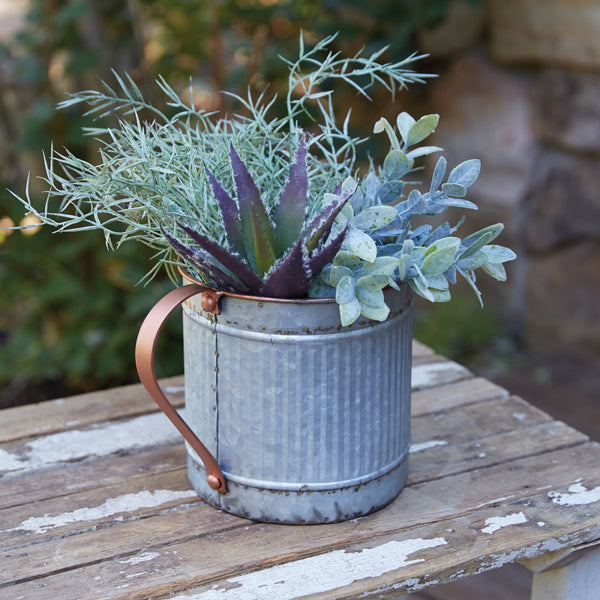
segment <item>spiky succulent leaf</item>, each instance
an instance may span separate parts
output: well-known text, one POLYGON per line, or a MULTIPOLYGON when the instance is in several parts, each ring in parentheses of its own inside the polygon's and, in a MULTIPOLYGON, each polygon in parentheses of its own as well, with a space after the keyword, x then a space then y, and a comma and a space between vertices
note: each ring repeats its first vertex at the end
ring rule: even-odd
POLYGON ((182 224, 179 224, 180 228, 192 238, 192 240, 238 278, 243 282, 252 293, 257 293, 262 284, 262 279, 258 276, 256 272, 241 260, 222 247, 221 245, 207 237, 182 224))
POLYGON ((330 231, 335 219, 346 203, 351 194, 344 194, 336 197, 323 210, 320 214, 316 216, 306 229, 304 236, 307 250, 311 253, 315 249, 322 239, 326 238, 330 231))
POLYGON ((278 253, 282 254, 298 240, 302 231, 307 209, 308 176, 305 139, 301 137, 299 146, 290 169, 290 173, 274 211, 273 217, 278 253))
POLYGON ((247 258, 252 268, 262 275, 267 272, 274 263, 277 257, 275 237, 273 227, 260 197, 260 192, 245 165, 231 144, 230 149, 230 158, 237 194, 238 205, 242 228, 243 239, 247 258))
POLYGON ((301 238, 298 239, 292 248, 283 259, 275 263, 266 276, 263 284, 260 290, 260 295, 275 298, 297 298, 305 296, 308 291, 309 280, 311 279, 311 275, 308 271, 306 258, 301 238))
POLYGON ((199 273, 203 275, 217 287, 224 289, 230 289, 236 291, 246 292, 250 290, 243 282, 236 278, 214 264, 207 255, 202 254, 199 250, 184 243, 176 237, 169 234, 163 228, 163 234, 167 240, 179 255, 196 269, 199 273))
POLYGON ((312 276, 316 276, 328 263, 332 262, 340 250, 347 232, 347 228, 344 228, 343 230, 319 248, 316 249, 312 254, 309 261, 312 276))
POLYGON ((205 167, 205 171, 218 203, 226 233, 227 239, 232 250, 247 259, 245 249, 244 240, 242 232, 242 224, 237 204, 228 192, 227 192, 209 169, 205 167))

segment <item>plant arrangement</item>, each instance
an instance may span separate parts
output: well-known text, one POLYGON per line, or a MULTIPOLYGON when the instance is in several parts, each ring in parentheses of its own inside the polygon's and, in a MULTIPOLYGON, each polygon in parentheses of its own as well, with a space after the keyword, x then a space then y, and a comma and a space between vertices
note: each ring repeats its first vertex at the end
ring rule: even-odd
POLYGON ((399 88, 428 78, 407 68, 418 56, 394 63, 381 62, 384 51, 344 58, 330 49, 334 35, 306 50, 301 37, 298 59, 287 62, 289 74, 284 116, 271 116, 277 97, 235 97, 241 110, 225 118, 194 108, 192 83, 186 102, 161 78, 157 83, 168 100, 169 114, 147 103, 131 78, 116 76, 119 90, 77 92, 59 106, 87 103, 89 116, 116 118, 116 126, 90 128, 86 132, 99 138, 99 160, 94 165, 67 151, 52 150, 46 164, 47 195, 44 210, 38 210, 28 195, 19 199, 28 210, 59 231, 101 229, 109 248, 134 239, 157 249, 147 280, 164 267, 176 278, 179 264, 210 286, 232 292, 277 298, 336 297, 343 325, 350 325, 361 315, 381 322, 389 316, 382 289, 405 284, 432 302, 450 300, 449 285, 463 276, 481 300, 474 272, 480 268, 500 281, 507 277, 502 263, 516 258, 512 250, 491 243, 504 227, 498 223, 461 239, 450 224, 412 226, 413 216, 439 215, 449 207, 478 208, 464 197, 481 169, 478 159, 466 160, 447 173, 446 159, 439 157, 427 187, 414 180, 418 158, 443 151, 439 147, 420 144, 437 128, 438 115, 425 115, 416 120, 404 111, 397 116, 395 127, 383 117, 374 124, 374 134, 386 133, 390 148, 381 166, 371 163, 364 173, 358 168, 357 151, 364 140, 349 133, 350 111, 340 125, 334 114, 331 83, 339 79, 366 97, 369 86, 380 83, 393 96, 399 88))

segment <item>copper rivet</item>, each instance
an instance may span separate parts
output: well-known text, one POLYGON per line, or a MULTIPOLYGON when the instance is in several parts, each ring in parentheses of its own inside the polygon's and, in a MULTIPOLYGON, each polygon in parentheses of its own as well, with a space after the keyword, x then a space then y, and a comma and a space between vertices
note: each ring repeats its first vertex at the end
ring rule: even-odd
POLYGON ((204 293, 201 296, 201 305, 203 309, 207 312, 214 312, 216 307, 216 303, 215 298, 208 294, 204 293))
POLYGON ((218 478, 214 475, 211 474, 207 476, 207 481, 210 487, 213 489, 217 490, 220 486, 220 482, 218 478))

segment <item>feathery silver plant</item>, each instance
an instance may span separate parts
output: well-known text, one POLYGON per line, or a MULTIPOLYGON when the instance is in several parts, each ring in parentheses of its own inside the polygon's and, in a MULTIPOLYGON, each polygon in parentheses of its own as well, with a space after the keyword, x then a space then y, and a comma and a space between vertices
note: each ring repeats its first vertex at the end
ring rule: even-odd
POLYGON ((301 35, 298 58, 293 61, 283 59, 288 68, 288 91, 285 100, 286 114, 282 117, 271 117, 271 109, 278 97, 232 95, 241 105, 240 113, 226 118, 195 108, 191 82, 187 102, 160 76, 156 83, 167 99, 168 113, 150 105, 132 79, 115 74, 117 89, 103 82, 104 91, 85 91, 73 94, 58 106, 64 108, 80 104, 89 105, 87 115, 97 118, 111 116, 117 119, 116 127, 86 128, 86 134, 96 136, 101 144, 97 163, 85 161, 67 150, 52 149, 45 161, 46 198, 42 209, 30 198, 29 191, 19 200, 45 223, 61 231, 102 230, 109 248, 117 247, 126 241, 137 240, 157 250, 146 279, 150 279, 164 266, 173 276, 177 259, 161 228, 171 231, 180 223, 221 244, 226 245, 226 236, 218 206, 206 175, 207 170, 220 180, 231 183, 229 152, 231 145, 235 147, 262 192, 266 211, 273 211, 279 191, 285 183, 291 160, 299 145, 297 119, 307 112, 315 122, 315 129, 306 133, 308 180, 307 218, 312 218, 322 210, 324 194, 333 193, 341 181, 352 174, 357 147, 363 140, 349 134, 349 111, 339 126, 333 108, 332 91, 321 89, 324 82, 338 79, 367 97, 370 85, 380 84, 393 95, 410 82, 423 82, 428 75, 418 75, 407 67, 420 57, 413 55, 400 62, 379 62, 386 48, 368 56, 361 51, 351 58, 344 58, 330 49, 335 36, 329 36, 308 50, 301 35), (152 120, 143 120, 141 115, 151 115, 152 120), (369 85, 364 85, 364 77, 369 77, 369 85))

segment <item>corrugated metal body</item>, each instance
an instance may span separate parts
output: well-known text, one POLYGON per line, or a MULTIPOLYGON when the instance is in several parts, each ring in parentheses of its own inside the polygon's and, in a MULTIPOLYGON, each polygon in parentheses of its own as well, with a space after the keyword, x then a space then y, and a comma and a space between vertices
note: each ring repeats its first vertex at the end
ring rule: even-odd
POLYGON ((190 448, 190 478, 195 488, 207 501, 230 512, 255 519, 290 523, 339 521, 365 514, 390 502, 403 487, 410 439, 410 391, 412 295, 405 285, 400 292, 389 291, 386 298, 392 310, 389 319, 381 323, 363 320, 343 329, 340 324, 337 304, 327 301, 282 302, 223 296, 220 302, 221 314, 216 316, 203 311, 196 296, 184 304, 186 410, 188 423, 216 458, 227 480, 229 493, 221 497, 207 486, 203 467, 190 448))

